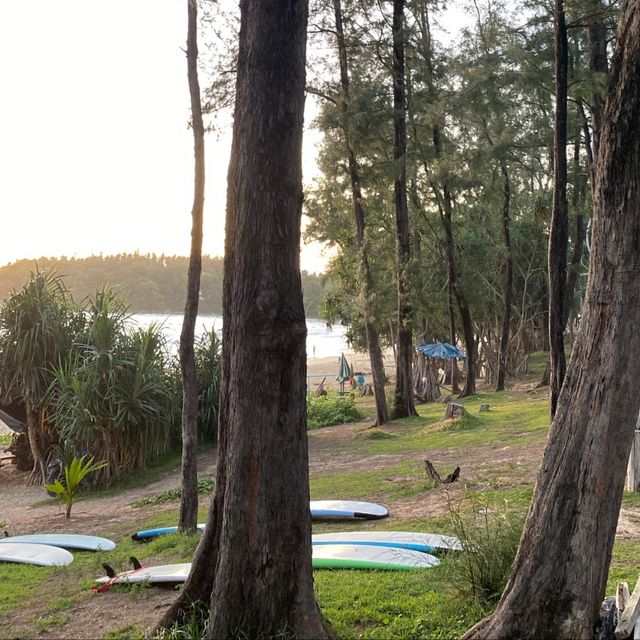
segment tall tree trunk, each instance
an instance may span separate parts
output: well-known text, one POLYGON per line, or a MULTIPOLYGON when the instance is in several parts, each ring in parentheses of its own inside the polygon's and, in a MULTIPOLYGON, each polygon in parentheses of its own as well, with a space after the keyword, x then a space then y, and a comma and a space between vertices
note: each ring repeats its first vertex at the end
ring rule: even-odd
POLYGON ((558 398, 564 379, 566 368, 566 359, 564 349, 564 332, 566 273, 567 267, 568 223, 568 208, 566 192, 567 172, 566 146, 567 142, 567 80, 568 58, 567 33, 565 21, 564 0, 555 0, 554 19, 555 51, 555 81, 556 103, 554 126, 554 172, 552 216, 548 256, 549 282, 549 311, 551 416, 555 414, 558 398))
MULTIPOLYGON (((606 77, 608 73, 607 50, 607 36, 604 18, 606 10, 601 0, 589 0, 586 13, 587 38, 589 45, 589 55, 588 66, 593 78, 595 80, 599 74, 606 77)), ((590 108, 592 117, 593 129, 592 141, 593 145, 593 155, 597 157, 600 131, 602 124, 603 98, 602 91, 596 87, 592 93, 590 108)))
POLYGON ((188 21, 187 52, 188 79, 191 105, 194 142, 194 191, 192 209, 191 245, 187 281, 187 291, 183 323, 180 338, 179 354, 183 388, 182 421, 182 453, 181 496, 178 528, 181 532, 192 534, 196 533, 198 508, 197 471, 197 432, 198 392, 194 348, 195 326, 198 312, 202 262, 203 216, 205 176, 204 133, 197 65, 198 56, 197 41, 197 0, 187 0, 188 21))
POLYGON ((509 333, 511 318, 513 279, 513 261, 510 234, 510 184, 508 170, 505 163, 501 163, 501 171, 504 183, 503 194, 503 212, 502 221, 505 250, 505 277, 504 300, 504 312, 499 350, 496 391, 502 391, 505 387, 506 366, 509 346, 509 333))
MULTIPOLYGON (((465 387, 459 397, 464 397, 475 395, 476 358, 476 345, 471 316, 465 295, 461 287, 457 276, 452 218, 453 210, 453 200, 448 180, 444 180, 442 187, 442 195, 436 184, 432 183, 438 206, 440 217, 445 234, 445 248, 447 264, 448 292, 452 291, 459 310, 462 321, 465 346, 467 354, 465 387)), ((437 124, 432 127, 432 136, 436 158, 440 160, 443 154, 443 146, 440 128, 437 124)), ((450 329, 451 327, 451 306, 450 308, 450 329)))
POLYGON ((308 6, 307 0, 242 0, 234 123, 228 185, 224 269, 222 367, 218 455, 215 492, 205 532, 196 552, 191 574, 178 600, 161 622, 165 625, 193 601, 210 602, 209 637, 218 639, 236 637, 272 637, 285 634, 300 638, 326 638, 313 591, 306 421, 306 328, 299 265, 302 189, 301 152, 304 94, 306 30, 308 6))
POLYGON ((585 204, 586 194, 586 179, 581 171, 580 156, 580 131, 579 129, 574 143, 573 174, 572 207, 575 213, 575 230, 572 255, 568 270, 565 294, 566 298, 564 308, 565 314, 562 326, 566 329, 573 301, 582 260, 586 235, 586 226, 584 222, 583 208, 585 204))
POLYGON ((348 59, 343 27, 341 1, 333 0, 340 69, 342 96, 341 106, 344 120, 343 129, 346 144, 356 230, 356 238, 359 255, 359 277, 362 301, 362 311, 372 372, 376 411, 375 426, 380 426, 388 422, 388 411, 385 392, 385 371, 378 331, 374 323, 374 315, 371 305, 373 285, 369 264, 364 211, 362 204, 363 200, 357 161, 351 142, 347 117, 348 108, 350 101, 348 59))
POLYGON ((635 387, 640 373, 640 334, 637 330, 637 317, 640 312, 640 257, 637 244, 640 233, 640 129, 636 126, 640 103, 640 4, 635 0, 626 0, 621 10, 616 50, 612 59, 610 88, 604 111, 596 170, 591 268, 581 324, 567 377, 561 392, 524 531, 508 584, 494 613, 470 630, 464 638, 591 638, 605 590, 629 454, 640 403, 635 387))
POLYGON ((404 0, 393 0, 393 93, 394 115, 394 182, 397 241, 398 319, 395 398, 392 416, 395 419, 417 415, 413 394, 412 368, 413 360, 413 342, 408 268, 411 254, 411 243, 407 196, 406 161, 406 110, 404 48, 404 0))

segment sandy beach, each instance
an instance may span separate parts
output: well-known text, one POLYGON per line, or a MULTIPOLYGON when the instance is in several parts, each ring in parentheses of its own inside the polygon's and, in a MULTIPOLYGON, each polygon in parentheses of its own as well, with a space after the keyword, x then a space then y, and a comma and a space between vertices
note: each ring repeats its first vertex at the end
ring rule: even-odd
MULTIPOLYGON (((338 373, 340 353, 330 357, 317 357, 309 356, 307 360, 308 373, 307 375, 308 383, 313 390, 326 376, 325 388, 330 389, 338 389, 339 384, 336 380, 338 373)), ((372 383, 370 360, 368 354, 357 353, 345 351, 344 354, 354 371, 362 371, 365 377, 366 382, 372 383)), ((387 375, 391 376, 395 371, 395 364, 392 350, 388 349, 383 355, 387 375)))

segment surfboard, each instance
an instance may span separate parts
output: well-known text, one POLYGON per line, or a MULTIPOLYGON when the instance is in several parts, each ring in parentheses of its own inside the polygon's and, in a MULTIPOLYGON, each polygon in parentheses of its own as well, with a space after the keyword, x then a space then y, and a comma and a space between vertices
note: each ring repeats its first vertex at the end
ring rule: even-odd
POLYGON ((8 562, 28 564, 43 566, 64 566, 70 564, 73 560, 73 556, 68 550, 53 546, 41 544, 23 543, 11 542, 0 545, 0 562, 8 562))
POLYGON ((127 571, 120 573, 114 578, 110 578, 106 576, 96 579, 95 582, 101 584, 135 584, 145 582, 152 584, 157 583, 177 583, 184 582, 188 577, 191 567, 191 563, 180 563, 146 567, 135 570, 127 571))
POLYGON ((0 538, 0 544, 15 543, 20 543, 43 544, 66 549, 71 549, 97 551, 108 551, 112 550, 117 546, 114 542, 108 539, 96 536, 76 534, 29 534, 27 535, 22 535, 0 538))
MULTIPOLYGON (((132 539, 138 541, 146 541, 163 535, 174 534, 178 532, 178 526, 173 526, 171 527, 162 527, 138 531, 131 536, 132 539)), ((206 524, 200 522, 197 526, 198 531, 203 532, 206 524)))
POLYGON ((312 518, 320 519, 329 518, 349 518, 378 519, 383 518, 388 516, 388 509, 382 505, 368 502, 341 500, 320 500, 316 501, 311 501, 310 505, 312 518))
POLYGON ((312 565, 314 569, 359 569, 400 570, 425 569, 439 565, 440 561, 432 555, 410 549, 351 544, 313 545, 312 565))
MULTIPOLYGON (((356 569, 379 570, 401 570, 426 569, 439 565, 440 561, 429 554, 409 549, 381 547, 369 545, 341 544, 313 545, 312 565, 314 569, 356 569)), ((146 582, 150 584, 165 583, 180 583, 186 580, 192 567, 190 562, 149 567, 123 572, 113 577, 105 576, 95 579, 96 583, 104 585, 121 584, 134 584, 146 582)))
POLYGON ((392 531, 350 531, 348 532, 337 532, 312 535, 312 545, 351 544, 410 549, 426 553, 436 552, 440 550, 462 550, 462 544, 458 538, 451 536, 414 532, 392 531))

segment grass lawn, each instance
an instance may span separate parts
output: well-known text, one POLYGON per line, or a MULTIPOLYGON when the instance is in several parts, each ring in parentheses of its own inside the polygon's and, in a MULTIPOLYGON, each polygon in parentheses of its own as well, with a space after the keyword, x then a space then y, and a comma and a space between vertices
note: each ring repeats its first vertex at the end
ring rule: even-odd
MULTIPOLYGON (((345 498, 371 500, 386 503, 392 516, 387 520, 358 524, 358 529, 391 529, 456 533, 461 521, 474 528, 503 516, 521 524, 532 496, 535 472, 548 430, 548 401, 543 393, 508 392, 484 393, 463 401, 468 413, 459 420, 445 424, 439 422, 445 410, 442 404, 420 405, 417 418, 394 422, 368 436, 341 437, 332 453, 353 461, 353 469, 336 471, 328 464, 310 478, 313 499, 345 498), (424 474, 423 457, 444 465, 460 458, 461 480, 451 491, 450 504, 443 506, 443 487, 434 488, 424 474), (479 413, 480 404, 490 404, 490 412, 479 413), (433 504, 441 506, 432 513, 422 507, 433 504)), ((165 536, 145 545, 131 541, 130 536, 136 529, 176 524, 178 506, 172 489, 133 508, 136 527, 123 524, 95 535, 108 535, 119 545, 110 553, 76 553, 74 562, 65 568, 43 568, 0 563, 0 637, 71 637, 73 625, 88 607, 93 607, 95 617, 110 620, 116 598, 121 612, 130 607, 130 612, 113 620, 98 637, 116 639, 142 637, 141 612, 146 611, 148 624, 161 615, 152 613, 158 599, 165 603, 173 594, 157 589, 118 587, 106 594, 95 594, 90 591, 94 578, 104 574, 101 564, 106 561, 117 569, 128 568, 130 555, 152 564, 190 561, 199 537, 165 536)), ((324 617, 337 638, 424 639, 455 638, 490 611, 491 605, 474 599, 457 560, 450 554, 434 569, 404 572, 325 570, 314 571, 316 593, 324 617)), ((632 589, 640 572, 640 538, 616 541, 607 591, 612 593, 618 580, 626 580, 632 589)), ((349 523, 313 523, 316 532, 356 528, 349 523)), ((110 497, 140 481, 139 477, 97 496, 108 506, 110 497)), ((625 495, 624 508, 640 510, 639 495, 625 495)), ((207 496, 201 496, 200 522, 206 519, 207 496)), ((331 442, 324 442, 320 453, 331 461, 331 442)), ((170 461, 151 472, 153 476, 172 465, 170 461)), ((322 438, 322 429, 316 430, 313 439, 322 438)), ((368 397, 361 402, 366 411, 368 397)))

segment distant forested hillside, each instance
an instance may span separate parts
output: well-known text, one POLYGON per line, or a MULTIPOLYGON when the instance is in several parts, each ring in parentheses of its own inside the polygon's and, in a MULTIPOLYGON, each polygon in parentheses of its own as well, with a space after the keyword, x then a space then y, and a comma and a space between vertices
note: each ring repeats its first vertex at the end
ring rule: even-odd
MULTIPOLYGON (((0 268, 0 300, 5 298, 12 289, 20 289, 26 281, 29 273, 37 268, 47 271, 53 269, 62 276, 75 299, 79 301, 106 285, 118 291, 129 306, 130 312, 181 313, 184 308, 188 257, 129 254, 120 254, 113 256, 94 256, 82 259, 68 258, 39 258, 35 260, 21 260, 0 268)), ((205 257, 203 261, 200 313, 222 314, 222 258, 205 257)), ((319 308, 325 290, 321 276, 302 272, 305 308, 308 317, 319 317, 319 308)))

